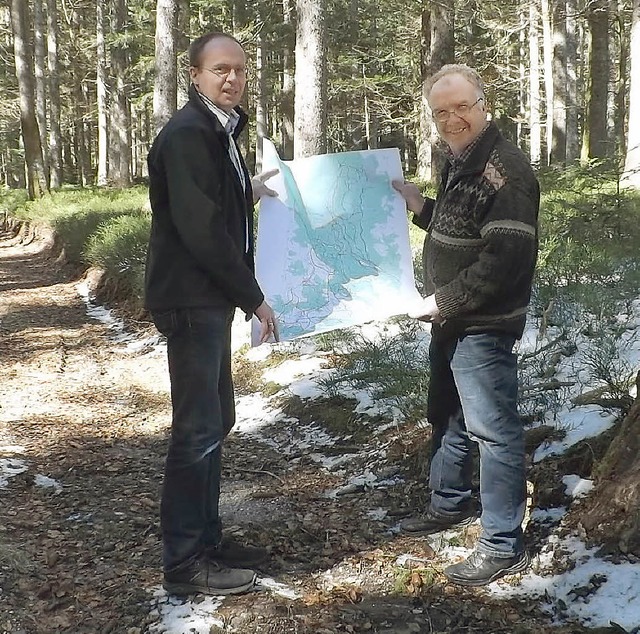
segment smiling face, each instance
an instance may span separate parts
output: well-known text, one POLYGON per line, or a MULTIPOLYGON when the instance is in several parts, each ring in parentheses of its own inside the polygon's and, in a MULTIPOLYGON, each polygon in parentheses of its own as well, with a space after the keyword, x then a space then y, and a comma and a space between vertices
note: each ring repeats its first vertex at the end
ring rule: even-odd
POLYGON ((455 156, 460 155, 479 135, 487 124, 486 111, 483 99, 478 100, 482 95, 477 87, 461 74, 453 73, 442 77, 434 83, 428 97, 428 101, 434 115, 440 111, 449 111, 448 117, 443 122, 434 117, 439 135, 449 146, 455 156), (467 112, 461 116, 455 112, 461 105, 467 112))
POLYGON ((246 57, 242 48, 235 40, 225 37, 218 37, 207 42, 200 54, 197 66, 191 66, 189 70, 191 79, 196 88, 222 110, 229 112, 241 102, 246 83, 246 57))

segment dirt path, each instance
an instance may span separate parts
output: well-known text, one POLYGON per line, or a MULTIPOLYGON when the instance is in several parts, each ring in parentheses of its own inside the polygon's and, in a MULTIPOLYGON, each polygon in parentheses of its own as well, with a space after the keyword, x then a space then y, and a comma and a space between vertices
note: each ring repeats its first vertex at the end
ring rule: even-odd
POLYGON ((111 344, 105 326, 89 319, 75 282, 66 280, 58 265, 41 252, 39 243, 23 246, 14 239, 0 241, 0 456, 27 470, 12 478, 0 492, 1 515, 0 552, 1 576, 0 631, 50 632, 57 631, 94 632, 121 631, 122 623, 140 624, 140 614, 115 613, 114 608, 148 602, 146 587, 158 583, 157 498, 168 409, 164 367, 160 356, 128 355, 124 347, 111 344))
MULTIPOLYGON (((90 634, 159 632, 182 633, 182 629, 159 629, 160 616, 153 609, 153 597, 161 585, 158 499, 169 420, 168 381, 163 350, 132 350, 114 342, 106 326, 89 318, 76 286, 36 244, 22 245, 8 235, 0 239, 0 461, 16 474, 0 487, 0 634, 90 634)), ((267 573, 295 592, 297 600, 268 591, 227 599, 216 613, 223 631, 251 634, 331 634, 339 632, 424 633, 432 632, 509 634, 548 631, 536 605, 493 600, 480 591, 465 591, 444 585, 426 561, 435 556, 428 546, 410 543, 389 533, 394 516, 386 524, 369 520, 371 508, 402 506, 416 490, 368 491, 356 497, 329 498, 325 491, 342 483, 341 476, 322 471, 303 449, 297 456, 236 433, 225 448, 222 512, 226 526, 271 549, 272 557, 267 573), (423 558, 417 567, 399 568, 396 557, 410 550, 423 558)), ((374 440, 389 447, 389 474, 405 460, 410 440, 391 429, 388 437, 374 440)), ((318 409, 280 423, 294 428, 308 421, 336 418, 318 409)), ((578 627, 554 632, 581 632, 578 627)), ((273 438, 283 431, 273 427, 273 438)))

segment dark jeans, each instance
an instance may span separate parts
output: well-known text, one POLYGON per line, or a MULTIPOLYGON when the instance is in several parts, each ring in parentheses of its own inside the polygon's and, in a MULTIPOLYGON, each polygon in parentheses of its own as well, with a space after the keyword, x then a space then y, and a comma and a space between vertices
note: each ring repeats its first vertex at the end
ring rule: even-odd
POLYGON ((222 536, 218 511, 220 483, 222 442, 235 423, 235 412, 231 366, 231 326, 233 315, 233 309, 203 308, 188 308, 153 314, 153 320, 159 331, 167 337, 167 345, 173 415, 171 435, 165 466, 161 506, 161 523, 163 542, 163 562, 165 571, 172 570, 191 561, 200 555, 206 546, 217 544, 222 536))
POLYGON ((510 557, 523 551, 522 523, 525 511, 526 491, 523 425, 517 411, 517 359, 512 350, 516 339, 508 334, 472 334, 457 339, 444 338, 434 326, 430 348, 431 375, 427 416, 433 427, 432 456, 429 486, 432 491, 431 508, 440 515, 453 515, 460 512, 470 503, 472 471, 471 441, 478 443, 480 459, 480 495, 482 506, 482 529, 477 549, 495 556, 510 557))

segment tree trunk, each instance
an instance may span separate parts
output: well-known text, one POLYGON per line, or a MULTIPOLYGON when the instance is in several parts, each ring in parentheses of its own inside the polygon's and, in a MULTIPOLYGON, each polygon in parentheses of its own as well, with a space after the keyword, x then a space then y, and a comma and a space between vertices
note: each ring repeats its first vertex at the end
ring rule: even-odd
POLYGON ((266 71, 264 67, 265 61, 267 57, 266 43, 263 32, 264 24, 256 35, 256 68, 255 97, 256 143, 255 150, 256 154, 255 163, 255 169, 256 173, 260 172, 262 168, 263 146, 263 139, 268 136, 267 105, 267 90, 266 71))
POLYGON ((421 14, 420 74, 421 78, 421 93, 419 115, 419 126, 416 151, 417 155, 416 174, 421 180, 429 182, 432 178, 432 137, 434 133, 430 108, 426 98, 425 85, 430 73, 431 43, 431 9, 423 8, 421 14))
POLYGON ((326 153, 327 149, 327 104, 325 0, 296 0, 297 14, 295 61, 296 70, 295 74, 294 153, 296 158, 326 153))
POLYGON ((436 134, 431 117, 431 113, 424 90, 426 80, 434 74, 445 64, 454 62, 455 45, 454 32, 455 4, 454 0, 444 0, 439 2, 432 2, 429 16, 422 15, 422 41, 424 42, 426 55, 423 59, 421 74, 423 91, 421 102, 420 125, 420 135, 418 153, 419 157, 417 175, 426 180, 433 180, 440 172, 443 162, 443 158, 438 152, 435 144, 436 134), (428 142, 429 148, 421 147, 428 142), (426 32, 427 28, 429 32, 428 38, 426 32), (428 41, 428 49, 425 47, 428 41))
POLYGON ((108 182, 108 145, 109 141, 108 128, 108 107, 107 62, 105 40, 105 26, 104 5, 101 1, 96 6, 96 53, 97 57, 96 72, 97 118, 98 147, 97 152, 97 186, 105 186, 108 182))
POLYGON ((31 67, 31 51, 29 43, 28 18, 28 4, 22 0, 11 0, 11 17, 13 36, 16 73, 18 84, 22 136, 24 145, 28 195, 30 199, 40 198, 48 189, 44 165, 38 125, 36 117, 33 78, 31 67))
POLYGON ((609 153, 607 123, 607 110, 609 75, 609 59, 608 0, 592 0, 588 8, 589 40, 589 70, 587 100, 587 112, 582 155, 583 160, 590 158, 605 158, 609 153))
POLYGON ((630 88, 628 129, 626 145, 626 153, 622 183, 627 187, 640 189, 640 0, 633 0, 633 5, 630 48, 630 67, 629 80, 630 88))
POLYGON ((176 20, 177 28, 176 38, 177 70, 177 107, 184 105, 188 99, 188 90, 190 83, 188 73, 184 71, 188 66, 188 50, 190 42, 190 19, 191 13, 190 0, 177 0, 177 16, 176 20))
MULTIPOLYGON (((93 177, 90 158, 90 152, 85 132, 86 132, 84 123, 88 110, 88 105, 85 99, 85 92, 83 86, 84 69, 81 63, 81 55, 79 49, 81 42, 74 42, 75 49, 71 61, 71 69, 73 100, 73 144, 77 182, 83 186, 91 184, 93 177)), ((74 32, 80 33, 87 21, 84 12, 87 8, 80 5, 71 12, 71 25, 74 32)))
MULTIPOLYGON (((596 486, 590 497, 578 506, 575 512, 589 539, 610 546, 607 550, 640 556, 640 401, 636 400, 599 465, 596 475, 596 486)), ((637 9, 638 0, 634 0, 634 10, 637 9)))
MULTIPOLYGON (((111 118, 110 152, 109 163, 110 179, 115 186, 126 187, 130 185, 130 149, 129 138, 130 116, 128 101, 128 92, 126 83, 127 55, 123 36, 112 48, 111 59, 112 73, 115 83, 113 97, 111 101, 111 118)), ((126 0, 115 0, 114 9, 113 30, 122 36, 127 30, 128 14, 126 0)))
POLYGON ((580 144, 578 123, 580 110, 578 100, 578 75, 577 70, 578 66, 577 23, 578 15, 577 0, 567 0, 566 5, 567 9, 566 24, 567 78, 567 98, 566 121, 566 159, 568 163, 574 162, 580 157, 580 144))
POLYGON ((516 140, 518 147, 523 147, 523 135, 526 119, 526 112, 527 96, 528 92, 527 87, 526 50, 526 35, 527 31, 526 24, 527 16, 521 12, 520 19, 519 46, 518 57, 518 84, 519 110, 517 124, 517 131, 516 140))
POLYGON ((58 50, 58 17, 56 0, 47 0, 47 59, 49 86, 49 150, 50 184, 53 189, 58 188, 63 184, 62 137, 60 124, 61 114, 58 50))
POLYGON ((34 10, 34 66, 35 88, 36 112, 40 136, 41 145, 43 156, 43 164, 48 184, 49 182, 48 148, 47 137, 47 85, 45 68, 46 64, 46 46, 45 21, 42 0, 34 0, 33 4, 34 10))
POLYGON ((539 8, 539 0, 532 0, 529 5, 529 53, 530 63, 529 86, 529 102, 530 106, 529 110, 530 132, 530 159, 532 164, 536 166, 540 166, 541 156, 541 128, 540 107, 541 97, 540 93, 539 24, 540 15, 539 8))
POLYGON ((293 21, 293 0, 283 0, 283 23, 284 31, 282 57, 283 71, 280 111, 281 115, 281 155, 283 159, 293 159, 294 143, 294 69, 293 64, 295 56, 294 51, 295 28, 293 21))
POLYGON ((554 102, 553 91, 553 50, 550 0, 541 0, 541 12, 543 31, 543 55, 544 77, 546 104, 546 121, 545 125, 546 135, 546 163, 550 165, 551 159, 551 151, 553 140, 553 106, 554 102))
POLYGON ((170 118, 177 108, 177 44, 176 40, 177 30, 177 15, 178 9, 176 0, 157 0, 156 15, 155 46, 155 80, 153 98, 153 105, 155 132, 158 133, 170 118))
POLYGON ((630 35, 626 27, 624 0, 615 3, 615 20, 618 25, 617 31, 619 35, 619 49, 617 57, 617 71, 614 75, 613 80, 614 84, 612 92, 613 100, 612 117, 613 121, 614 143, 616 150, 616 156, 624 157, 626 152, 626 138, 625 134, 626 112, 626 99, 629 91, 627 71, 629 60, 629 39, 630 35))
POLYGON ((553 34, 552 38, 553 46, 553 116, 552 137, 550 157, 551 162, 564 164, 566 160, 567 79, 566 14, 566 0, 554 0, 553 7, 552 24, 553 34))
POLYGON ((378 131, 377 118, 371 107, 366 83, 366 66, 362 65, 363 81, 363 102, 364 112, 365 134, 367 149, 378 149, 378 131))

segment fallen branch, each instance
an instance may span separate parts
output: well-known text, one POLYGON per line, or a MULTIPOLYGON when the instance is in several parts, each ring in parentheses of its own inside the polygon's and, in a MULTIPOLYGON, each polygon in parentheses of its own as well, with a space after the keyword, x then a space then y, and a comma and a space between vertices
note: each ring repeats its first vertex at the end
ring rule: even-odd
POLYGON ((560 335, 543 346, 531 352, 525 353, 521 356, 521 362, 534 357, 553 347, 561 341, 561 340, 566 339, 566 334, 564 330, 560 335))
POLYGON ((544 391, 560 389, 562 387, 570 387, 575 385, 575 381, 566 381, 552 380, 547 382, 542 383, 538 383, 521 388, 520 393, 523 394, 532 392, 537 391, 544 391))
POLYGON ((239 472, 258 474, 265 474, 270 476, 276 479, 284 486, 285 484, 284 480, 275 474, 269 471, 260 469, 245 469, 236 467, 235 470, 239 472))

